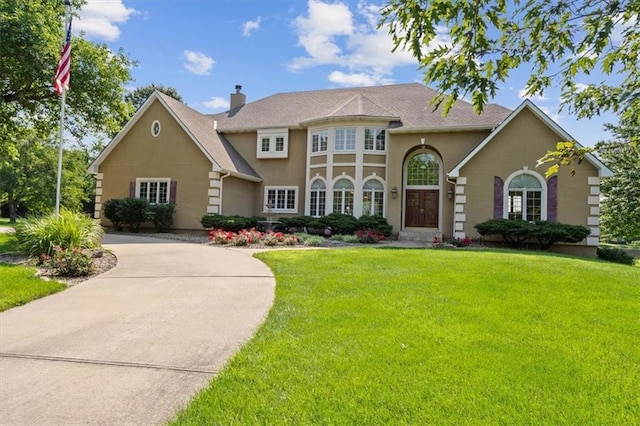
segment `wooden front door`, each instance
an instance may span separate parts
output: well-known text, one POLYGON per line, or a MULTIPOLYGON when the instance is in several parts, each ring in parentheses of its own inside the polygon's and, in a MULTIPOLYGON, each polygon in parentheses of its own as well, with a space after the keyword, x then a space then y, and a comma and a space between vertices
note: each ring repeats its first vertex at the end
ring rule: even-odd
POLYGON ((417 227, 438 228, 439 194, 439 190, 406 190, 406 204, 405 227, 417 227))

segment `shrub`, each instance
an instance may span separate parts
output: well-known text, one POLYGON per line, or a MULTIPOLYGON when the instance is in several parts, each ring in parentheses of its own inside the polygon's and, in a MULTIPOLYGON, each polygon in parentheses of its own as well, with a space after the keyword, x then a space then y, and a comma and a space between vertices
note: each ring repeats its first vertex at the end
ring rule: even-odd
POLYGON ((590 235, 590 230, 584 226, 555 223, 544 221, 535 223, 534 236, 541 245, 541 249, 547 249, 557 242, 576 243, 582 240, 590 235))
POLYGON ((332 234, 338 233, 339 234, 353 234, 358 228, 358 220, 352 216, 339 213, 332 213, 319 219, 320 223, 330 228, 332 234))
POLYGON ((173 216, 175 212, 175 203, 168 203, 166 204, 153 204, 148 207, 149 216, 155 228, 156 232, 168 232, 173 224, 173 216))
POLYGON ((89 276, 93 270, 92 256, 78 247, 68 249, 64 249, 59 246, 54 246, 51 256, 45 255, 41 256, 40 263, 55 270, 57 275, 70 277, 89 276))
POLYGON ((355 235, 345 235, 343 239, 344 242, 347 243, 358 243, 359 241, 358 237, 355 235))
POLYGON ((491 219, 474 226, 480 235, 484 236, 493 235, 499 235, 511 246, 515 248, 521 243, 531 237, 533 226, 530 222, 522 220, 496 219, 491 219))
POLYGON ((149 203, 146 199, 138 198, 128 197, 121 200, 117 207, 116 212, 123 224, 127 224, 130 232, 138 233, 141 225, 148 220, 148 213, 149 203))
POLYGON ((313 247, 322 246, 324 242, 324 238, 319 236, 311 236, 304 241, 304 245, 307 246, 313 247))
POLYGON ((384 240, 384 235, 376 231, 371 229, 361 230, 357 231, 356 236, 358 242, 370 244, 371 243, 377 243, 382 240, 384 240))
POLYGON ((590 230, 583 226, 549 222, 543 221, 533 223, 521 220, 495 219, 491 219, 474 226, 482 236, 493 235, 500 235, 509 244, 513 247, 517 247, 521 243, 527 239, 534 238, 540 243, 542 249, 547 249, 556 242, 577 243, 590 235, 590 230))
POLYGON ((365 215, 357 219, 358 225, 358 229, 363 230, 371 229, 381 234, 386 237, 391 236, 392 231, 392 227, 387 221, 387 219, 381 216, 369 215, 365 215))
POLYGON ((278 230, 287 233, 291 232, 292 229, 303 230, 310 226, 308 225, 316 219, 310 216, 297 216, 295 217, 282 217, 277 220, 281 223, 277 227, 278 230))
POLYGON ((63 209, 58 216, 53 214, 38 218, 34 217, 28 218, 17 225, 15 234, 18 250, 24 254, 33 257, 38 257, 42 255, 52 255, 55 245, 65 250, 76 248, 92 248, 100 245, 103 230, 97 222, 89 217, 79 213, 73 213, 63 209))
POLYGON ((110 220, 113 225, 117 231, 122 231, 122 220, 118 214, 118 207, 122 201, 121 199, 110 199, 104 202, 104 216, 109 220, 110 220))
POLYGON ((618 248, 598 247, 596 252, 598 257, 603 260, 628 265, 633 265, 635 261, 634 257, 625 251, 618 248))
POLYGON ((236 215, 232 216, 227 216, 216 214, 207 214, 201 218, 201 223, 204 228, 211 229, 211 228, 220 229, 227 231, 238 232, 243 229, 249 229, 258 227, 258 222, 266 219, 262 217, 245 217, 236 215))

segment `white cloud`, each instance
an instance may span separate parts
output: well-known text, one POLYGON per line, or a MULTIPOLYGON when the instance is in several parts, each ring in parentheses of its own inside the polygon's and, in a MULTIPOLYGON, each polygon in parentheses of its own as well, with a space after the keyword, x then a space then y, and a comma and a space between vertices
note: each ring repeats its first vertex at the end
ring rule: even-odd
POLYGON ((124 24, 130 17, 138 12, 132 8, 128 8, 123 4, 122 0, 118 0, 106 2, 97 0, 88 0, 81 10, 78 18, 74 20, 73 26, 74 32, 84 31, 90 37, 94 37, 110 41, 118 39, 120 35, 120 30, 117 24, 124 24))
POLYGON ((582 83, 575 83, 574 87, 577 92, 581 92, 588 88, 589 86, 589 85, 582 83))
POLYGON ((529 99, 533 101, 544 101, 550 99, 546 97, 542 93, 538 94, 530 95, 527 94, 527 90, 528 89, 524 88, 518 91, 518 97, 521 99, 529 99))
POLYGON ((213 97, 208 101, 202 102, 202 105, 206 108, 213 110, 224 110, 228 109, 230 105, 228 100, 224 98, 220 97, 213 97))
POLYGON ((636 27, 638 23, 636 16, 631 16, 626 20, 622 14, 615 16, 614 22, 616 22, 613 29, 611 33, 611 38, 614 43, 618 44, 623 41, 624 37, 629 31, 633 31, 633 27, 636 27))
POLYGON ((184 54, 186 61, 184 65, 185 69, 190 72, 194 74, 201 75, 208 75, 215 62, 213 58, 209 57, 202 53, 188 50, 184 50, 184 54))
POLYGON ((561 122, 562 117, 559 113, 559 106, 552 107, 546 106, 538 106, 538 108, 542 111, 554 121, 557 123, 561 122))
POLYGON ((332 71, 327 78, 331 82, 346 87, 351 87, 368 86, 390 84, 394 81, 379 75, 377 76, 364 73, 346 73, 339 71, 332 71))
MULTIPOLYGON (((294 18, 293 27, 298 39, 298 44, 304 49, 306 54, 293 59, 286 65, 290 71, 297 72, 320 66, 334 66, 341 69, 329 73, 329 80, 337 84, 348 86, 355 85, 354 81, 361 81, 367 84, 383 84, 394 81, 390 78, 394 68, 418 63, 411 54, 401 50, 394 52, 392 39, 385 28, 377 29, 380 6, 368 3, 364 0, 359 1, 353 12, 345 2, 326 0, 308 0, 307 15, 294 18)), ((432 46, 451 43, 446 30, 442 28, 432 46)))
POLYGON ((261 17, 259 15, 255 21, 248 21, 243 24, 242 31, 242 35, 246 37, 250 37, 252 33, 260 28, 261 21, 261 17))

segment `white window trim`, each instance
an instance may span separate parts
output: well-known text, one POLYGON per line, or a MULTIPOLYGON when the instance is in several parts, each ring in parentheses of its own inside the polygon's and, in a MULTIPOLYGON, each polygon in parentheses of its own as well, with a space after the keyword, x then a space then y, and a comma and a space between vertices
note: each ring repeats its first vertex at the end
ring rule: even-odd
POLYGON ((336 127, 332 128, 333 138, 333 151, 336 153, 352 153, 356 152, 358 144, 358 127, 354 126, 348 126, 346 127, 336 127), (337 149, 336 143, 337 139, 336 134, 338 130, 344 131, 345 135, 344 144, 346 149, 337 149), (354 148, 346 148, 347 144, 347 140, 346 136, 347 134, 347 130, 351 130, 351 128, 354 132, 354 148))
MULTIPOLYGON (((330 213, 334 211, 334 198, 335 184, 339 181, 343 179, 350 181, 353 187, 353 193, 354 191, 353 200, 353 211, 351 212, 351 216, 358 217, 355 212, 358 207, 357 202, 358 204, 357 197, 362 197, 361 191, 356 184, 356 180, 348 175, 339 175, 333 179, 330 190, 328 188, 327 198, 330 198, 331 202, 330 207, 328 200, 327 203, 326 211, 330 213)), ((346 214, 344 211, 340 213, 346 214)), ((341 189, 340 191, 345 191, 341 189)))
POLYGON ((374 153, 386 153, 389 141, 388 140, 389 135, 387 129, 382 127, 375 127, 363 126, 363 138, 362 140, 364 152, 365 154, 374 153), (375 137, 373 142, 375 147, 372 149, 366 149, 366 145, 365 136, 366 130, 374 130, 378 131, 379 130, 385 132, 385 147, 382 151, 376 148, 376 142, 375 137))
MULTIPOLYGON (((365 190, 364 187, 366 183, 372 180, 378 181, 382 185, 383 189, 377 192, 382 192, 383 198, 383 206, 382 217, 386 217, 387 197, 387 186, 384 180, 376 176, 370 176, 362 181, 361 198, 363 198, 365 191, 371 191, 369 190, 365 190)), ((369 212, 365 213, 362 205, 361 208, 361 215, 370 215, 373 213, 369 212)), ((373 207, 373 203, 371 206, 373 207)))
POLYGON ((312 156, 317 155, 325 155, 332 152, 332 147, 334 136, 332 132, 333 128, 328 128, 322 127, 324 128, 316 128, 308 131, 308 151, 312 156), (327 133, 327 147, 324 151, 320 149, 321 145, 319 140, 319 151, 313 151, 313 136, 315 132, 319 133, 323 131, 327 133))
POLYGON ((265 186, 263 196, 263 213, 298 213, 299 191, 299 186, 265 186), (283 191, 281 190, 289 191, 294 190, 294 209, 286 209, 270 208, 267 206, 268 194, 269 190, 283 191))
POLYGON ((273 128, 271 129, 260 129, 257 131, 256 154, 256 158, 288 158, 288 152, 289 132, 288 128, 273 128), (284 139, 284 147, 283 151, 276 151, 276 138, 283 137, 284 139), (262 139, 267 138, 269 139, 269 151, 262 151, 262 139))
MULTIPOLYGON (((542 186, 541 191, 541 220, 543 221, 547 220, 547 205, 548 189, 546 180, 538 173, 525 167, 524 168, 513 173, 504 181, 503 194, 503 218, 509 218, 509 205, 508 207, 509 199, 509 183, 516 177, 523 174, 529 174, 537 178, 542 186)), ((523 215, 526 208, 526 200, 523 199, 523 215)))
MULTIPOLYGON (((169 203, 171 199, 171 178, 136 178, 135 195, 136 198, 140 198, 140 184, 144 182, 150 183, 153 182, 167 182, 167 203, 169 203)), ((159 204, 154 202, 148 201, 152 204, 159 204)))
POLYGON ((328 188, 327 182, 325 178, 320 176, 314 176, 308 183, 308 189, 309 187, 308 196, 308 200, 309 206, 307 212, 307 214, 313 217, 321 217, 327 214, 327 207, 329 203, 327 198, 328 198, 329 189, 328 188), (325 211, 323 215, 318 216, 312 214, 311 209, 311 197, 312 191, 319 191, 312 189, 312 186, 315 181, 321 181, 325 186, 324 190, 325 194, 325 211))

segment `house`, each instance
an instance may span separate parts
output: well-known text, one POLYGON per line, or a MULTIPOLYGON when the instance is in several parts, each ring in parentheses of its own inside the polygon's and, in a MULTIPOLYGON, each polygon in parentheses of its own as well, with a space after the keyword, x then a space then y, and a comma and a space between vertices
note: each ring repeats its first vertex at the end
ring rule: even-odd
POLYGON ((282 93, 248 103, 240 85, 230 97, 230 111, 207 116, 159 92, 155 91, 89 168, 97 177, 95 218, 100 218, 102 202, 112 198, 143 197, 154 203, 176 201, 175 227, 181 229, 201 229, 200 220, 205 213, 251 216, 320 216, 333 212, 355 215, 383 215, 400 239, 421 239, 428 242, 435 236, 477 236, 474 225, 491 218, 516 218, 555 221, 591 227, 591 236, 578 245, 592 252, 599 240, 599 180, 612 172, 591 154, 576 167, 574 177, 565 169, 546 181, 535 162, 559 141, 574 139, 527 99, 515 111, 490 103, 479 116, 466 101, 458 101, 445 118, 429 104, 437 92, 419 83, 282 93))

